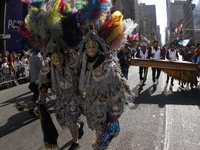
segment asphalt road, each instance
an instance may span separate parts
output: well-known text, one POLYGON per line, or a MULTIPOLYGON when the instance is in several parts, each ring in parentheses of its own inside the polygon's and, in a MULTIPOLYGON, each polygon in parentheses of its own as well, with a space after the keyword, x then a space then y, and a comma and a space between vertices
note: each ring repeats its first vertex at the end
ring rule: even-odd
MULTIPOLYGON (((124 112, 120 118, 121 131, 118 137, 114 138, 107 150, 200 150, 200 131, 198 130, 200 126, 200 111, 198 106, 200 105, 200 86, 199 86, 192 90, 188 87, 180 88, 177 81, 174 82, 175 84, 173 88, 166 84, 166 74, 162 72, 160 78, 158 86, 152 86, 151 71, 149 67, 148 78, 146 83, 143 87, 139 86, 138 67, 131 66, 129 70, 129 78, 128 83, 136 96, 135 101, 135 107, 126 107, 124 112)), ((43 139, 39 119, 30 117, 27 111, 19 112, 13 107, 16 102, 22 102, 30 100, 32 95, 28 89, 28 83, 27 83, 7 89, 0 90, 0 150, 43 150, 42 143, 43 139)), ((62 129, 55 120, 53 109, 51 106, 50 110, 52 117, 59 134, 58 143, 60 147, 60 150, 67 150, 71 142, 71 137, 68 129, 62 129)), ((79 141, 81 145, 80 150, 92 150, 90 143, 95 137, 94 131, 90 130, 85 123, 84 129, 85 133, 80 141, 79 141)), ((50 97, 53 99, 48 102, 53 105, 54 96, 50 97)), ((85 121, 84 115, 80 118, 85 121)))

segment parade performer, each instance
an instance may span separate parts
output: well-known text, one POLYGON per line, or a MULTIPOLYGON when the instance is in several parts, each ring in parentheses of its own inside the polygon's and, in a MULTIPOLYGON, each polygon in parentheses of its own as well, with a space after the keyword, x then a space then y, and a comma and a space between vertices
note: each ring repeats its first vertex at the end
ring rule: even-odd
MULTIPOLYGON (((79 147, 78 139, 82 138, 83 132, 83 127, 84 123, 78 120, 81 114, 80 106, 81 102, 81 96, 78 91, 78 82, 77 77, 72 68, 75 64, 75 63, 74 59, 69 58, 65 58, 63 53, 61 52, 56 52, 52 54, 50 56, 51 62, 50 66, 50 70, 51 71, 47 72, 46 71, 48 67, 44 68, 42 72, 42 74, 40 78, 42 79, 46 78, 46 82, 43 82, 41 89, 51 87, 52 92, 56 95, 55 109, 56 111, 55 112, 56 118, 59 124, 63 127, 68 127, 70 130, 73 140, 72 144, 69 150, 72 150, 79 147)), ((72 55, 75 56, 77 55, 72 55)))
POLYGON ((89 128, 96 131, 96 139, 92 143, 92 147, 102 149, 106 149, 111 141, 113 137, 117 136, 120 130, 118 119, 123 112, 125 103, 129 96, 130 100, 133 96, 130 90, 128 85, 126 83, 126 79, 121 72, 121 70, 117 64, 105 54, 107 50, 105 44, 102 40, 94 31, 90 31, 86 36, 84 40, 80 45, 79 51, 82 55, 81 60, 81 71, 80 75, 79 88, 83 95, 82 107, 83 113, 86 117, 89 128))
POLYGON ((79 106, 81 100, 78 94, 77 80, 72 68, 75 63, 73 52, 71 54, 70 48, 77 44, 82 37, 80 31, 82 30, 77 29, 78 25, 76 17, 69 6, 69 4, 64 2, 64 0, 52 0, 48 1, 38 0, 36 1, 30 0, 27 1, 21 0, 29 4, 29 11, 24 24, 20 24, 16 21, 15 24, 18 28, 18 32, 23 36, 17 43, 26 47, 32 51, 40 49, 42 53, 45 60, 47 60, 49 53, 51 58, 50 64, 46 61, 45 65, 42 69, 37 83, 39 86, 39 90, 40 94, 36 104, 32 105, 34 104, 28 102, 27 105, 21 104, 16 104, 17 110, 23 110, 23 108, 32 109, 35 107, 38 107, 41 124, 44 140, 43 148, 49 149, 58 148, 57 142, 58 134, 56 129, 51 118, 51 116, 48 112, 48 108, 44 105, 46 100, 48 90, 50 87, 52 91, 56 96, 56 102, 55 106, 56 112, 56 118, 58 122, 62 127, 66 126, 69 127, 73 140, 69 150, 72 150, 79 147, 78 139, 83 135, 83 122, 78 122, 81 114, 79 106))
POLYGON ((118 57, 121 69, 121 70, 123 74, 126 78, 127 80, 128 78, 129 66, 129 62, 130 56, 127 46, 128 45, 125 46, 120 48, 120 50, 117 54, 117 58, 118 57))
MULTIPOLYGON (((173 61, 179 60, 178 55, 178 53, 175 49, 175 45, 172 44, 170 47, 170 48, 167 52, 166 57, 168 60, 173 61)), ((173 84, 174 79, 175 78, 171 77, 171 86, 174 86, 174 82, 173 84)), ((169 75, 167 75, 167 79, 166 82, 168 85, 169 79, 169 75)))
MULTIPOLYGON (((148 51, 146 43, 142 43, 141 45, 141 49, 138 50, 136 54, 136 57, 142 59, 149 59, 149 51, 148 51)), ((148 67, 141 67, 140 65, 139 70, 139 75, 140 81, 140 85, 144 85, 145 81, 146 82, 148 70, 148 67), (144 76, 143 74, 144 71, 144 76)))
MULTIPOLYGON (((87 117, 89 126, 93 127, 90 125, 92 116, 88 110, 88 114, 84 113, 88 107, 84 107, 85 105, 89 105, 88 96, 90 90, 94 91, 94 95, 99 88, 92 89, 88 88, 84 89, 83 85, 87 86, 91 83, 95 86, 95 82, 88 82, 89 78, 85 78, 84 76, 86 60, 86 54, 84 50, 86 41, 88 41, 87 35, 89 35, 91 29, 97 29, 99 33, 103 37, 102 41, 98 41, 97 45, 101 45, 103 40, 110 46, 112 51, 121 45, 123 40, 125 42, 126 37, 133 29, 133 23, 131 19, 122 20, 123 17, 121 13, 117 11, 110 16, 108 12, 112 4, 110 0, 105 0, 101 1, 95 0, 90 0, 85 3, 79 3, 79 10, 75 13, 69 10, 69 5, 65 5, 64 0, 36 1, 29 0, 25 2, 30 2, 29 15, 25 20, 27 25, 22 26, 24 30, 20 30, 24 38, 18 43, 23 42, 30 47, 39 47, 42 51, 43 57, 47 57, 50 53, 50 67, 48 67, 48 62, 44 68, 43 68, 38 82, 40 86, 40 97, 38 100, 38 105, 45 101, 45 96, 48 94, 46 89, 51 88, 52 92, 56 95, 56 117, 60 125, 69 127, 73 138, 73 142, 69 150, 75 149, 79 147, 78 139, 83 135, 83 123, 79 122, 80 110, 79 105, 81 105, 83 112, 87 117), (76 72, 77 65, 75 60, 76 56, 75 52, 70 50, 71 49, 76 46, 85 34, 86 35, 81 43, 78 47, 80 55, 79 60, 83 65, 82 66, 78 65, 78 69, 81 70, 80 79, 81 82, 79 83, 76 72), (80 98, 77 85, 79 85, 79 89, 86 100, 80 100, 80 98), (80 29, 84 32, 82 36, 80 33, 80 29)), ((99 58, 98 64, 95 64, 99 74, 101 79, 101 69, 99 70, 99 65, 108 69, 108 75, 106 80, 103 80, 101 87, 109 87, 109 96, 107 91, 101 91, 100 95, 103 94, 100 98, 98 102, 104 104, 100 99, 106 97, 103 114, 107 113, 101 122, 97 119, 95 130, 98 131, 103 131, 100 135, 104 134, 103 138, 97 147, 107 147, 112 138, 119 132, 119 124, 117 119, 123 111, 125 101, 129 101, 127 97, 132 97, 130 90, 125 83, 125 79, 117 65, 110 59, 106 59, 109 54, 105 53, 102 56, 100 51, 94 58, 88 59, 89 62, 95 58, 99 58), (107 79, 111 79, 117 83, 106 83, 107 79), (102 129, 102 123, 107 128, 102 129)), ((50 136, 47 132, 47 123, 42 123, 43 137, 50 136)), ((44 140, 48 146, 46 147, 44 142, 44 148, 50 148, 48 144, 51 144, 44 140)), ((39 113, 41 113, 43 109, 39 106, 39 113)), ((105 46, 101 48, 105 52, 105 46)), ((93 106, 97 106, 95 101, 93 106)), ((106 76, 107 71, 103 72, 106 76)), ((44 113, 43 117, 48 114, 44 113)), ((102 107, 98 107, 97 111, 102 107)), ((41 119, 41 121, 45 121, 45 119, 41 119)), ((55 141, 58 137, 54 137, 55 141)))
MULTIPOLYGON (((162 55, 160 47, 158 45, 158 41, 154 41, 154 44, 150 49, 149 53, 150 59, 156 60, 160 60, 162 57, 162 55)), ((157 85, 159 83, 159 79, 161 71, 161 69, 159 68, 152 67, 152 75, 153 85, 157 85)))
POLYGON ((122 73, 117 56, 117 51, 126 42, 128 34, 132 32, 137 25, 130 19, 123 20, 123 16, 120 11, 115 11, 111 15, 109 11, 110 5, 111 0, 105 0, 101 1, 95 0, 90 0, 87 4, 80 12, 80 16, 81 20, 85 20, 83 24, 86 30, 88 31, 81 43, 77 47, 80 55, 79 59, 80 67, 80 72, 79 89, 82 94, 83 98, 81 106, 82 110, 82 114, 86 116, 88 127, 96 132, 96 138, 91 143, 93 148, 98 149, 107 149, 112 139, 118 135, 120 131, 120 128, 118 119, 124 111, 125 104, 133 104, 133 100, 134 96, 126 82, 127 80, 122 73))

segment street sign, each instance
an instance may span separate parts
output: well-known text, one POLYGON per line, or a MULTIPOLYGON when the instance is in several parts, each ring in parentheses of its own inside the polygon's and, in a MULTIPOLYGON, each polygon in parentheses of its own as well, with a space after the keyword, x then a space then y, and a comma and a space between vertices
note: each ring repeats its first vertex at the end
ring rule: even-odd
POLYGON ((9 34, 0 34, 0 39, 10 39, 11 37, 11 35, 9 34))

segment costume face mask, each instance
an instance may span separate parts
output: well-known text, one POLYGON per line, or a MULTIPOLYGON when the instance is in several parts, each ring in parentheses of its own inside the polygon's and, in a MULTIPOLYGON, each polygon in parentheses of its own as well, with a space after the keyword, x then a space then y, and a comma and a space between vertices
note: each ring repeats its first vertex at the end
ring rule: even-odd
POLYGON ((55 53, 51 55, 51 60, 54 65, 59 68, 62 66, 64 60, 63 55, 62 53, 55 53))
POLYGON ((94 41, 88 41, 85 46, 87 55, 91 57, 97 56, 96 55, 99 51, 99 49, 100 51, 98 42, 94 41))

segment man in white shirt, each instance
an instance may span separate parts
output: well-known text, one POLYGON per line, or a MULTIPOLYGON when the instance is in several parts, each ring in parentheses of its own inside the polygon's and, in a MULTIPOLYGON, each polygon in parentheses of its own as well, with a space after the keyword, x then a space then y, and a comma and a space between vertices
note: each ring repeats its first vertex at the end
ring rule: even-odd
MULTIPOLYGON (((166 58, 171 61, 175 61, 178 60, 178 53, 175 49, 175 45, 172 44, 170 47, 171 48, 167 51, 166 58)), ((174 86, 174 82, 173 84, 174 78, 171 78, 171 86, 174 86)), ((168 84, 169 80, 169 75, 167 75, 167 79, 166 83, 168 84)))
MULTIPOLYGON (((158 45, 158 41, 154 41, 154 45, 150 48, 149 55, 151 59, 156 60, 160 60, 162 55, 162 53, 160 47, 158 45)), ((161 74, 161 69, 159 68, 152 67, 152 75, 153 85, 157 85, 159 82, 160 72, 161 74)))
MULTIPOLYGON (((141 44, 141 49, 138 49, 137 54, 136 52, 136 57, 142 59, 149 59, 149 52, 147 48, 147 45, 144 43, 141 44)), ((148 67, 144 67, 140 66, 139 69, 139 75, 140 81, 140 85, 144 85, 144 84, 146 80, 148 71, 148 67), (144 72, 144 76, 143 74, 144 72)))

